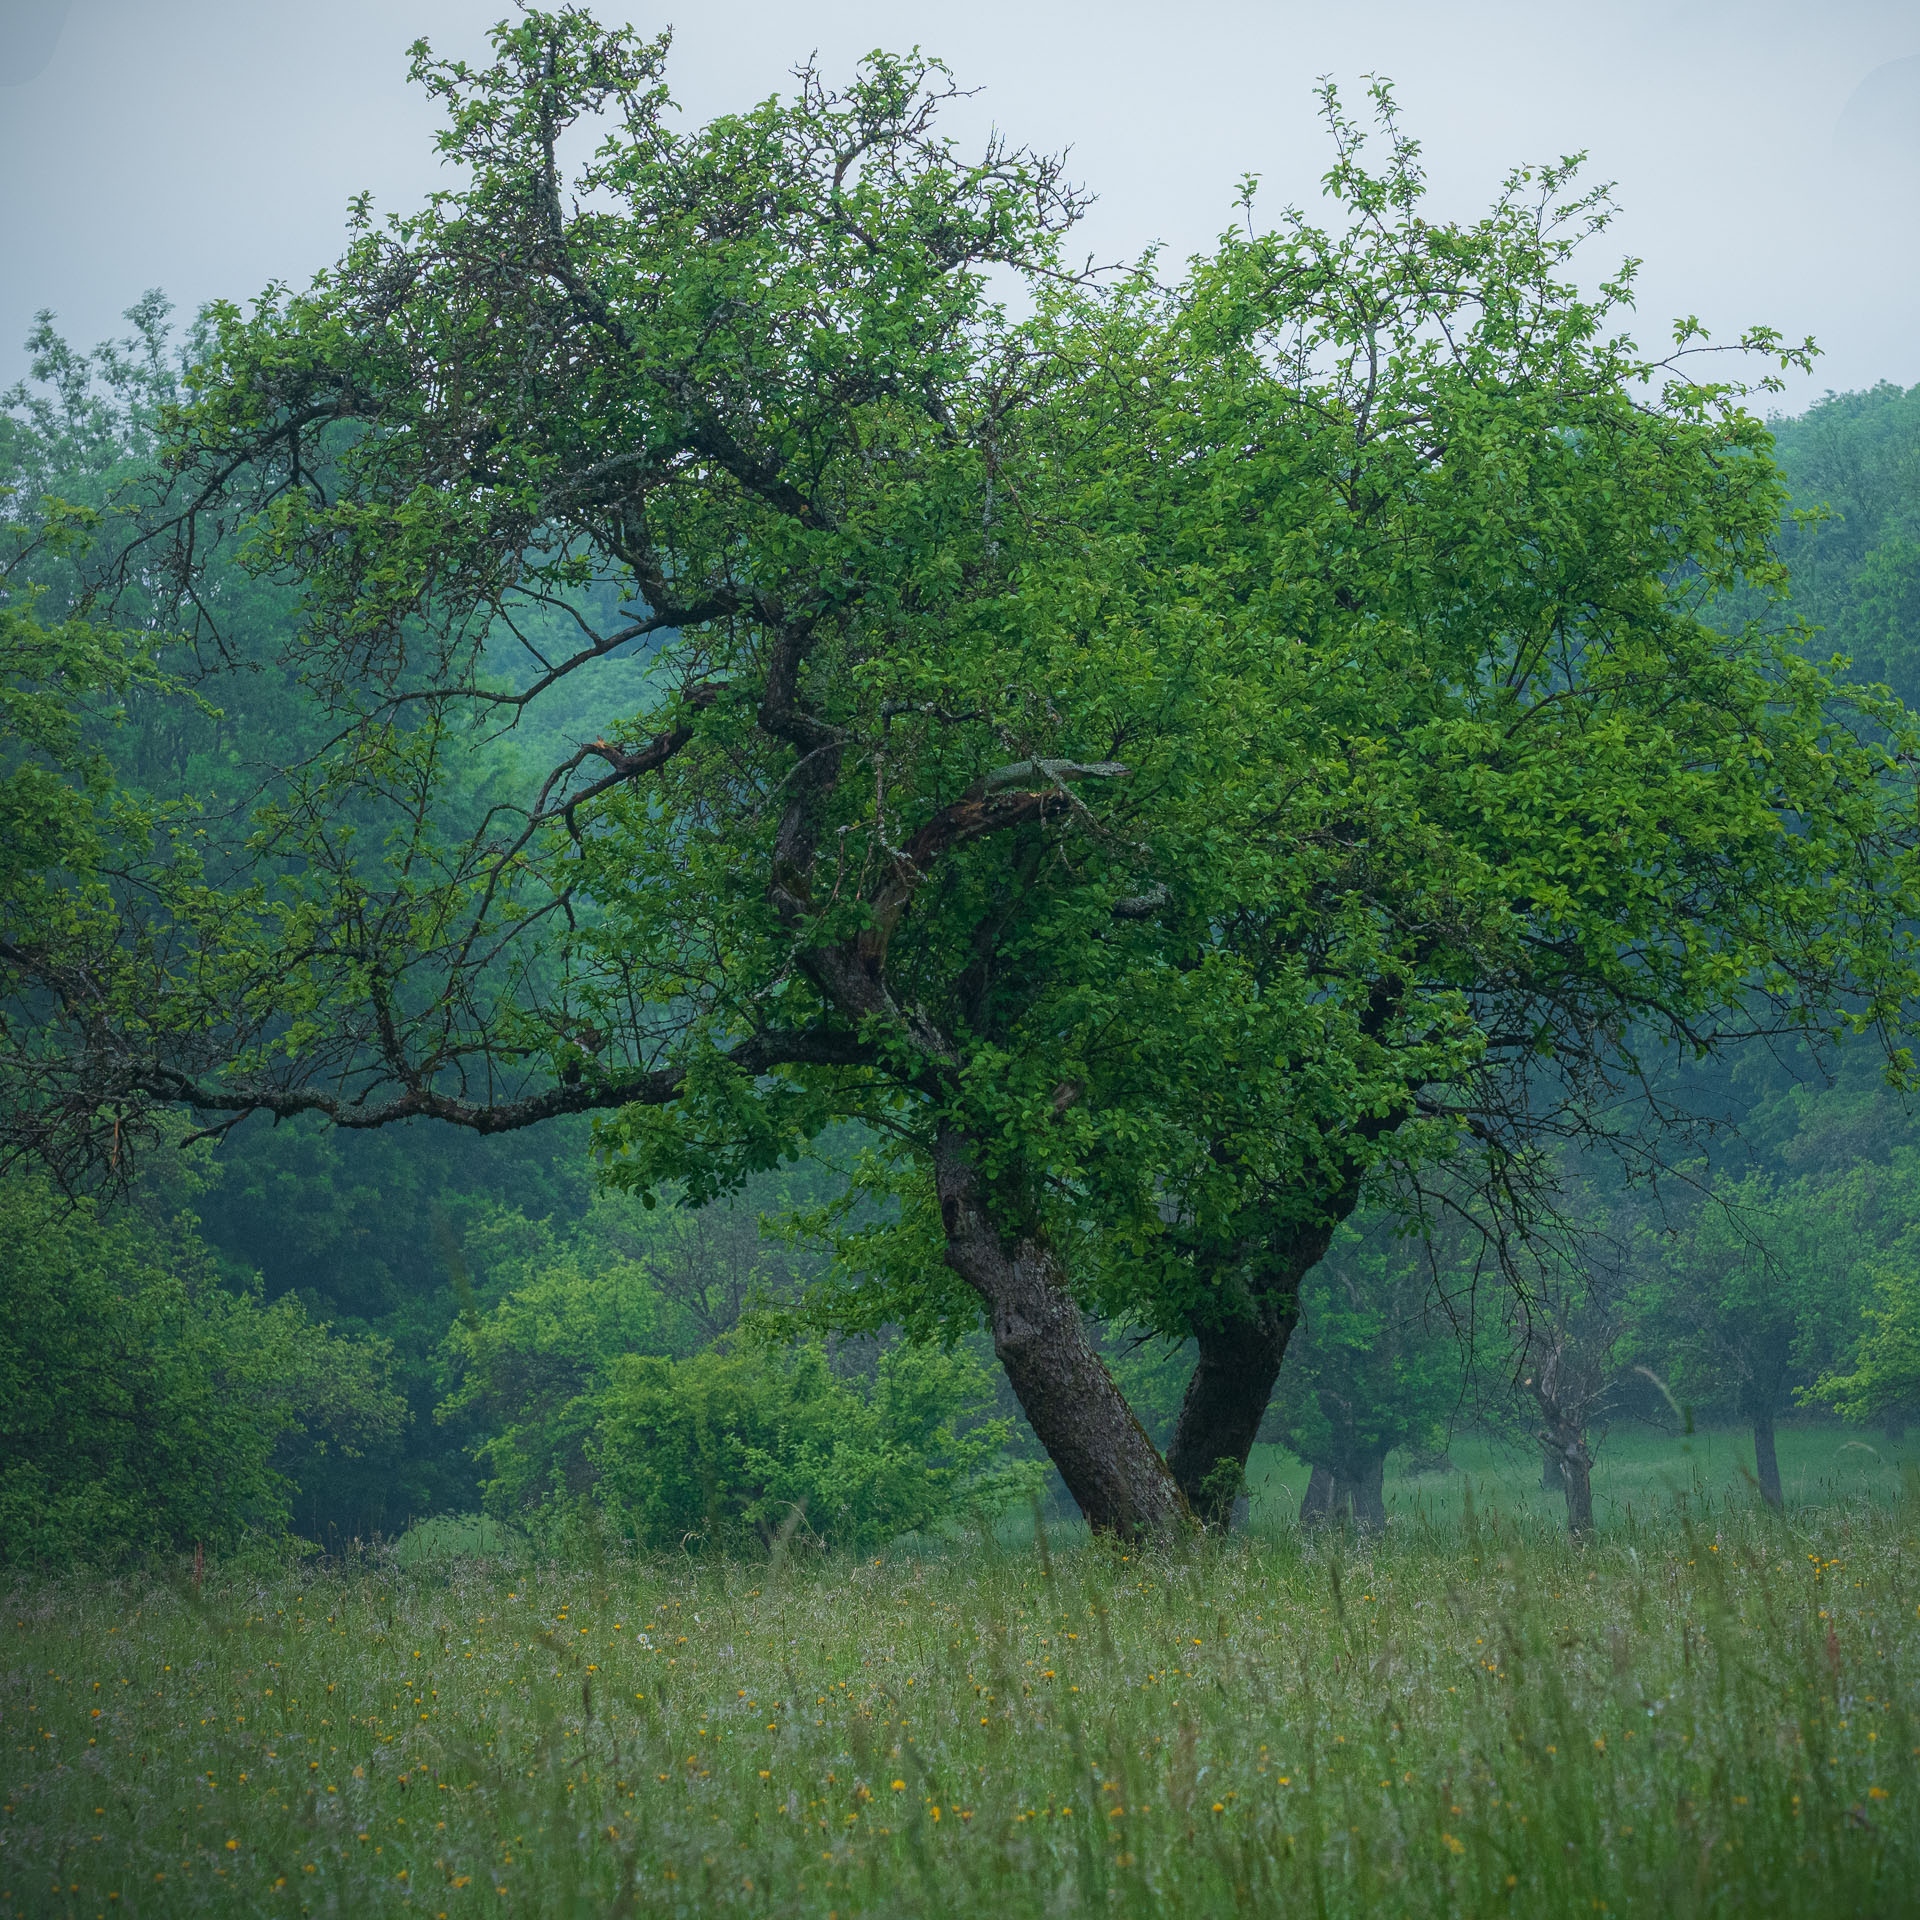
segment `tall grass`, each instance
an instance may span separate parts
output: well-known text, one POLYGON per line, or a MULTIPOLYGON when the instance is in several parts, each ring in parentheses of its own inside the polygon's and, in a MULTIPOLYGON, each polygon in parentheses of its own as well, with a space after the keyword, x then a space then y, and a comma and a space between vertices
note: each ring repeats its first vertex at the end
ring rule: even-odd
POLYGON ((7 1613, 0 1914, 688 1915, 1427 1914, 1891 1915, 1920 1912, 1920 1494, 1888 1506, 1645 1514, 1577 1550, 1531 1518, 1466 1509, 1446 1527, 1409 1517, 1381 1543, 1288 1534, 1159 1554, 986 1541, 864 1563, 645 1563, 587 1553, 567 1568, 443 1558, 290 1575, 227 1569, 117 1586, 50 1583, 14 1593, 7 1613))

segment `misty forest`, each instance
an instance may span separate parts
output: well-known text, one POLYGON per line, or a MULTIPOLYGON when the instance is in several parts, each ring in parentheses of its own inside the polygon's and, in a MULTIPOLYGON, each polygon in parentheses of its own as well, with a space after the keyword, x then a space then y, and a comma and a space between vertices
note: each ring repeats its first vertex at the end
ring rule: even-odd
POLYGON ((1078 243, 1090 188, 1045 147, 953 132, 961 85, 928 54, 879 54, 702 125, 672 108, 668 43, 574 10, 517 13, 478 65, 412 49, 439 118, 444 189, 410 215, 357 199, 311 280, 182 312, 149 290, 101 345, 43 313, 0 413, 0 1559, 6 1579, 0 1915, 1899 1915, 1920 1868, 1920 791, 1920 390, 1885 384, 1779 410, 1816 345, 1646 314, 1584 159, 1521 167, 1471 222, 1432 212, 1418 137, 1383 80, 1320 92, 1325 178, 1287 195, 1249 178, 1210 250, 1102 268, 1078 243))

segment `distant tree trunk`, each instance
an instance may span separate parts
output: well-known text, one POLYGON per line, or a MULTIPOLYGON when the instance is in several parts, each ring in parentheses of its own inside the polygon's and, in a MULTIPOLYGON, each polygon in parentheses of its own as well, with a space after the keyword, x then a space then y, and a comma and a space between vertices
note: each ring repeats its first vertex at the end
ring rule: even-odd
POLYGON ((1591 1461, 1583 1443, 1580 1447, 1578 1461, 1563 1464, 1563 1472, 1570 1533, 1577 1538, 1585 1538, 1593 1532, 1591 1477, 1591 1461))
POLYGON ((1542 1442, 1541 1490, 1550 1493, 1564 1492, 1565 1478, 1559 1455, 1550 1444, 1542 1442))
POLYGON ((1777 1511, 1783 1509, 1783 1496, 1776 1447, 1774 1417, 1770 1408, 1755 1416, 1753 1429, 1756 1457, 1757 1479, 1764 1498, 1777 1511))
POLYGON ((1576 1540, 1584 1539, 1593 1529, 1591 1477, 1592 1459, 1586 1437, 1589 1420, 1604 1401, 1613 1348, 1620 1325, 1590 1308, 1584 1321, 1570 1313, 1563 1304, 1561 1310, 1529 1331, 1530 1368, 1517 1383, 1529 1393, 1543 1420, 1537 1434, 1545 1455, 1557 1464, 1567 1505, 1569 1530, 1576 1540))
POLYGON ((1385 1455, 1341 1459, 1332 1465, 1313 1464, 1300 1511, 1301 1525, 1330 1525, 1350 1517, 1360 1533, 1377 1535, 1385 1530, 1386 1520, 1383 1491, 1385 1455))
POLYGON ((1300 1516, 1302 1525, 1317 1525, 1329 1522, 1334 1515, 1335 1483, 1333 1472, 1323 1464, 1315 1463, 1311 1467, 1309 1483, 1301 1503, 1300 1516))
POLYGON ((1544 1448, 1551 1452, 1559 1466, 1568 1513, 1569 1531, 1576 1538, 1585 1538, 1593 1528, 1591 1480, 1592 1459, 1582 1426, 1558 1422, 1541 1435, 1544 1448))
POLYGON ((1030 1424, 1093 1530, 1129 1539, 1166 1537, 1177 1531, 1188 1513, 1182 1491, 1089 1340, 1079 1309, 1051 1250, 1036 1236, 1007 1237, 990 1211, 967 1139, 949 1129, 936 1142, 934 1164, 949 1265, 972 1286, 988 1310, 995 1349, 1030 1424))
POLYGON ((1386 1520, 1383 1493, 1384 1455, 1376 1455, 1349 1465, 1342 1477, 1350 1493, 1353 1515, 1358 1530, 1364 1534, 1377 1535, 1385 1532, 1386 1520))

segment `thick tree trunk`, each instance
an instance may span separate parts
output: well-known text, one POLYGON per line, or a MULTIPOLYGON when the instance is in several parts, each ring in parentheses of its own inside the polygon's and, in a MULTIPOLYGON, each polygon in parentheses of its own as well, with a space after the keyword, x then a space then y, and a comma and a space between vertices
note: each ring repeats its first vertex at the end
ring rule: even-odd
POLYGON ((1754 1418, 1754 1436, 1757 1477, 1762 1495, 1776 1511, 1783 1508, 1783 1495, 1776 1446, 1774 1419, 1770 1409, 1754 1418))
POLYGON ((1298 1317, 1298 1282, 1327 1251, 1333 1227, 1328 1226, 1290 1233, 1227 1262, 1220 1280, 1238 1293, 1239 1310, 1212 1321, 1191 1323, 1199 1355, 1178 1418, 1168 1462, 1192 1510, 1210 1525, 1227 1524, 1231 1496, 1222 1501, 1221 1490, 1239 1485, 1298 1317))
POLYGON ((1197 1333, 1198 1356, 1179 1415, 1167 1463, 1193 1512, 1210 1525, 1226 1527, 1298 1313, 1291 1295, 1278 1310, 1197 1333))
POLYGON ((949 1265, 974 1288, 988 1311, 995 1348, 1023 1411, 1092 1528, 1130 1539, 1171 1536, 1187 1516, 1180 1488, 1087 1337, 1085 1325, 1052 1253, 1036 1236, 1009 1238, 992 1217, 965 1137, 949 1130, 935 1143, 935 1172, 949 1265))
POLYGON ((1301 1502, 1300 1517, 1302 1525, 1322 1525, 1333 1519, 1335 1496, 1335 1482, 1331 1469, 1316 1463, 1311 1466, 1308 1486, 1301 1502))
POLYGON ((1384 1455, 1378 1455, 1355 1462, 1350 1462, 1342 1478, 1350 1493, 1354 1522, 1362 1534, 1377 1535, 1384 1533, 1386 1525, 1383 1491, 1384 1455))
POLYGON ((1564 1474, 1559 1456, 1550 1444, 1542 1443, 1541 1489, 1547 1493, 1564 1492, 1564 1474))

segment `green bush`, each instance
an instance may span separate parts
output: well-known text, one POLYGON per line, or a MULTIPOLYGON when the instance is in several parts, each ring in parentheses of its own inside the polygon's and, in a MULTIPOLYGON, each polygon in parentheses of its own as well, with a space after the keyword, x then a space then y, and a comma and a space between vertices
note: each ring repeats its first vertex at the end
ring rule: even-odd
POLYGON ((158 1550, 232 1547, 248 1532, 284 1533, 295 1483, 289 1471, 301 1446, 351 1448, 394 1429, 405 1406, 386 1386, 384 1350, 335 1337, 288 1298, 269 1304, 222 1286, 191 1214, 178 1204, 69 1202, 42 1179, 17 1172, 0 1179, 0 1564, 23 1565, 120 1558, 158 1550))
POLYGON ((963 1430, 962 1423, 990 1397, 989 1381, 971 1356, 918 1346, 898 1345, 883 1356, 870 1383, 838 1379, 819 1345, 781 1353, 706 1351, 681 1362, 636 1355, 618 1361, 599 1400, 598 1428, 589 1448, 607 1511, 642 1545, 674 1545, 693 1535, 717 1544, 757 1535, 763 1544, 803 1527, 818 1539, 861 1552, 903 1533, 939 1528, 969 1510, 1001 1508, 1029 1486, 1029 1471, 1004 1464, 1008 1425, 995 1419, 963 1430))
POLYGON ((450 1387, 435 1417, 470 1421, 487 1433, 474 1451, 484 1470, 482 1501, 496 1515, 516 1515, 589 1492, 595 1476, 586 1451, 597 1421, 596 1396, 612 1363, 621 1353, 659 1351, 667 1338, 661 1301, 646 1263, 506 1210, 496 1210, 467 1235, 467 1248, 492 1306, 482 1313, 477 1299, 449 1331, 444 1348, 450 1387))
POLYGON ((868 1368, 841 1366, 816 1340, 781 1349, 767 1339, 774 1320, 762 1314, 751 1336, 735 1329, 741 1308, 788 1292, 792 1271, 777 1268, 750 1214, 730 1234, 722 1208, 644 1210, 616 1196, 601 1196, 587 1217, 564 1228, 499 1211, 479 1223, 466 1239, 480 1288, 445 1343, 450 1388, 439 1415, 472 1420, 491 1430, 474 1450, 487 1472, 482 1497, 490 1514, 540 1533, 588 1519, 645 1546, 766 1544, 786 1533, 860 1551, 901 1533, 938 1528, 974 1508, 1004 1506, 1037 1486, 1044 1469, 1010 1463, 1011 1422, 986 1417, 993 1383, 972 1354, 904 1340, 868 1368))

